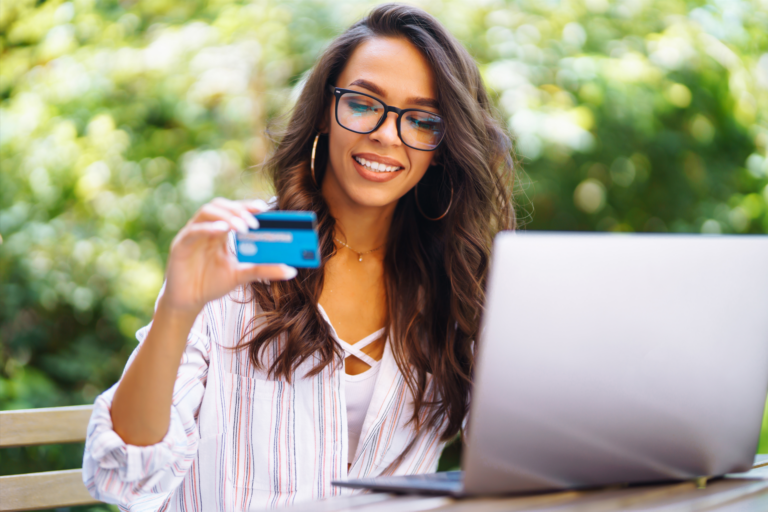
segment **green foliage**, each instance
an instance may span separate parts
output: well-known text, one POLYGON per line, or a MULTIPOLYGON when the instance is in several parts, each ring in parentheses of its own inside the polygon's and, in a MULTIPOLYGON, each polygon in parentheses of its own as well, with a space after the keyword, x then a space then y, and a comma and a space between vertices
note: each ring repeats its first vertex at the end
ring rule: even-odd
MULTIPOLYGON (((0 409, 87 403, 117 379, 134 344, 134 332, 149 320, 172 237, 201 203, 216 195, 238 198, 270 196, 268 185, 255 168, 271 149, 264 131, 268 120, 289 108, 304 75, 328 41, 375 4, 368 2, 275 1, 81 0, 5 0, 0 3, 0 235, 0 409)), ((419 3, 445 23, 477 59, 501 114, 513 132, 523 164, 517 191, 521 219, 531 229, 751 233, 768 233, 768 4, 763 0, 742 1, 624 0, 499 1, 433 0, 419 3)), ((2 473, 76 467, 78 453, 34 448, 3 453, 2 473)), ((768 450, 768 427, 760 449, 768 450)))
POLYGON ((768 401, 766 404, 766 409, 764 410, 764 414, 762 427, 760 441, 758 448, 758 453, 768 453, 768 401))

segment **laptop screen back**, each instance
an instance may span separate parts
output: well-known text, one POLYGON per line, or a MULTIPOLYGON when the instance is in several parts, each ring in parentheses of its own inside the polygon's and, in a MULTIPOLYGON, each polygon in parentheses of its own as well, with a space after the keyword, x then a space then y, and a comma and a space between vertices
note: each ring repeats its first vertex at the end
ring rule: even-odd
POLYGON ((496 238, 470 419, 468 446, 464 453, 465 489, 468 494, 542 490, 631 482, 674 480, 748 470, 755 454, 768 385, 768 236, 700 236, 537 233, 502 233, 496 238))

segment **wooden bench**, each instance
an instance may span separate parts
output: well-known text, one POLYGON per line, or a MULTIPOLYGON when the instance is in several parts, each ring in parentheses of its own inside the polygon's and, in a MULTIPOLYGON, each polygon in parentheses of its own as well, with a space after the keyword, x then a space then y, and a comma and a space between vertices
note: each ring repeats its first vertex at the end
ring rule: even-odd
MULTIPOLYGON (((92 405, 81 406, 46 408, 28 410, 0 411, 0 448, 51 444, 85 442, 87 426, 93 407, 92 405)), ((0 511, 22 511, 83 505, 100 503, 88 493, 83 483, 81 469, 68 470, 6 476, 0 477, 0 511)))

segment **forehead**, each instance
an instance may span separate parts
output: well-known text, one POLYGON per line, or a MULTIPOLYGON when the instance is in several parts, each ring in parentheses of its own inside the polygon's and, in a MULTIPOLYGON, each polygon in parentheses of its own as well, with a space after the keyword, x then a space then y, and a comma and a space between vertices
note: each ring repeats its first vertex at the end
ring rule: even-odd
POLYGON ((437 95, 434 86, 434 75, 427 60, 416 47, 405 38, 376 37, 366 41, 355 49, 338 79, 336 86, 345 87, 354 80, 362 78, 376 84, 386 92, 386 99, 392 100, 415 96, 437 99, 437 95))

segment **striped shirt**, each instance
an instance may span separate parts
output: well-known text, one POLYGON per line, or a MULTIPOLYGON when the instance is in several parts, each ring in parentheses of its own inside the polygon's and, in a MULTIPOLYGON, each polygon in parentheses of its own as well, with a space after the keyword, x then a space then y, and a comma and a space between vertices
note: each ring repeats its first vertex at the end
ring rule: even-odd
MULTIPOLYGON (((276 380, 251 365, 247 350, 232 350, 260 309, 253 301, 244 303, 245 288, 207 304, 198 316, 189 335, 175 383, 168 433, 159 443, 149 446, 128 445, 113 431, 110 410, 117 383, 97 398, 88 428, 83 467, 84 483, 94 497, 132 511, 214 511, 255 510, 355 492, 330 485, 336 479, 435 472, 443 446, 438 431, 424 429, 418 436, 408 421, 412 415, 412 397, 391 352, 390 343, 386 343, 373 395, 363 423, 360 439, 348 471, 348 431, 345 395, 344 360, 327 366, 315 376, 304 377, 317 361, 312 357, 297 368, 291 381, 276 380), (414 447, 398 462, 397 458, 412 441, 414 447)), ((281 344, 277 339, 265 352, 266 368, 279 352, 281 344)), ((141 345, 152 323, 138 330, 136 337, 141 345)), ((137 346, 125 367, 130 365, 138 350, 137 346)))

